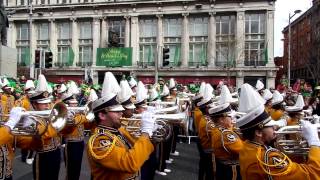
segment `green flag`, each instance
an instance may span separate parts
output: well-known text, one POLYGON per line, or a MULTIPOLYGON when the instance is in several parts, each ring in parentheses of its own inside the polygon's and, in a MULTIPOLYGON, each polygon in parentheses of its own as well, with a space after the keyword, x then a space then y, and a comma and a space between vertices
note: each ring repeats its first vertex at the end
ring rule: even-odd
POLYGON ((180 50, 180 46, 176 46, 174 58, 174 65, 178 65, 178 63, 180 60, 180 53, 181 55, 180 50))
POLYGON ((73 65, 74 57, 74 52, 72 48, 70 47, 69 46, 68 51, 67 64, 68 66, 72 66, 73 65))
POLYGON ((30 64, 30 48, 23 48, 21 52, 21 64, 22 62, 25 66, 29 66, 30 64))
POLYGON ((150 46, 152 45, 148 46, 148 59, 147 61, 148 63, 152 62, 152 46, 150 46))
POLYGON ((206 52, 204 46, 202 46, 200 57, 200 61, 201 65, 205 65, 206 63, 206 52))
POLYGON ((268 43, 266 43, 263 53, 264 53, 264 60, 265 66, 268 62, 268 43))

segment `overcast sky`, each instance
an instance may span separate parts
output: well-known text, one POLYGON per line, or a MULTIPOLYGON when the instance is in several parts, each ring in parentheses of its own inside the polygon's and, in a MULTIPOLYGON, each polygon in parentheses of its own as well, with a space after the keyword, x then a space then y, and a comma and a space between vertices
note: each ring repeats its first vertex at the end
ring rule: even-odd
MULTIPOLYGON (((282 56, 283 54, 283 42, 280 40, 283 39, 282 31, 284 27, 288 26, 288 21, 289 13, 292 13, 297 9, 303 10, 302 11, 299 16, 309 9, 312 5, 312 0, 277 0, 276 2, 275 23, 275 30, 274 34, 275 40, 274 44, 275 44, 274 50, 275 56, 282 56)), ((295 15, 297 16, 293 18, 293 20, 298 17, 298 15, 295 15)))

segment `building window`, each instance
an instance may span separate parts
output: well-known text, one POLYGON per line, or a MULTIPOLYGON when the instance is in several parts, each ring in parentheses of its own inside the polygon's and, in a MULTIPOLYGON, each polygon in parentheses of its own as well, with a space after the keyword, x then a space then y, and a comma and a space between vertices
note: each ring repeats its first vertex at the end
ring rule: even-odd
POLYGON ((197 17, 191 17, 189 20, 189 40, 190 38, 189 47, 189 66, 199 66, 203 65, 203 66, 207 64, 207 52, 208 32, 208 18, 206 17, 201 17, 203 18, 197 17))
POLYGON ((49 31, 49 23, 41 23, 37 25, 37 31, 38 29, 37 36, 37 48, 44 49, 49 49, 50 42, 49 31))
POLYGON ((111 47, 112 45, 113 44, 109 42, 112 41, 117 41, 118 47, 124 47, 125 41, 125 20, 123 19, 121 20, 110 20, 109 23, 109 34, 108 47, 111 47), (117 38, 112 38, 115 37, 117 38))
POLYGON ((79 25, 80 30, 79 43, 79 60, 78 65, 81 66, 91 66, 92 64, 92 56, 93 58, 92 51, 93 42, 92 35, 92 23, 90 22, 80 22, 79 25))
POLYGON ((17 54, 17 61, 18 65, 22 66, 26 66, 30 65, 30 58, 29 39, 29 27, 27 23, 23 24, 16 24, 17 36, 16 42, 17 54))
POLYGON ((169 48, 170 50, 169 56, 170 55, 169 61, 171 65, 177 66, 181 64, 180 55, 181 57, 181 38, 182 22, 182 18, 165 18, 163 22, 164 36, 164 47, 169 48))
POLYGON ((145 66, 154 66, 154 64, 157 53, 156 45, 157 45, 156 41, 157 33, 157 21, 154 17, 154 19, 140 19, 139 22, 139 31, 140 39, 139 37, 140 57, 140 62, 138 62, 138 65, 145 66))
POLYGON ((235 62, 235 32, 235 28, 236 16, 234 15, 223 15, 221 16, 216 16, 216 66, 229 67, 230 67, 234 66, 235 62))
POLYGON ((70 62, 72 57, 71 56, 72 52, 71 45, 71 34, 72 30, 71 25, 69 22, 60 22, 62 23, 57 23, 58 37, 58 51, 57 55, 58 55, 56 64, 55 65, 60 67, 61 66, 68 66, 72 64, 70 62))
POLYGON ((19 7, 19 5, 22 6, 27 4, 25 3, 29 0, 17 0, 16 3, 19 7))
POLYGON ((265 13, 247 13, 245 17, 245 66, 263 66, 266 64, 267 60, 267 56, 265 46, 266 46, 265 39, 266 17, 265 13))

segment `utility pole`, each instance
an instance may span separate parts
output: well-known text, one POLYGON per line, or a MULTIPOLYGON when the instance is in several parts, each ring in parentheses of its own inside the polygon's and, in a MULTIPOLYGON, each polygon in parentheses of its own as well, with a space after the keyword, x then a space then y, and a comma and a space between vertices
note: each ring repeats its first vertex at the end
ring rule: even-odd
POLYGON ((32 52, 33 54, 32 47, 32 19, 33 13, 32 8, 33 10, 32 4, 32 0, 30 0, 28 1, 29 15, 29 52, 30 50, 29 57, 30 65, 29 69, 30 73, 30 78, 35 78, 35 74, 34 70, 35 72, 34 63, 32 57, 32 52))

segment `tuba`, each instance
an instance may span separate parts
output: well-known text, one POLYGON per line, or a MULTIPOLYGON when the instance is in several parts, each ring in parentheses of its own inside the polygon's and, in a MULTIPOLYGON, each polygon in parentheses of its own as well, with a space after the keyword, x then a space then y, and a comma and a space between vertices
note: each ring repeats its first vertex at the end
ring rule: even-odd
MULTIPOLYGON (((166 123, 165 121, 161 120, 156 120, 155 123, 155 129, 151 138, 153 142, 161 142, 169 139, 171 135, 171 126, 166 123)), ((129 118, 120 118, 121 123, 129 133, 135 137, 139 137, 141 135, 140 128, 141 123, 141 119, 129 118)))
POLYGON ((89 101, 85 106, 81 107, 67 107, 67 109, 72 115, 72 117, 68 117, 67 121, 67 125, 77 125, 80 123, 75 121, 73 117, 77 114, 84 114, 86 118, 89 122, 92 122, 94 120, 95 116, 93 112, 92 101, 89 101))
MULTIPOLYGON (((39 111, 25 111, 21 116, 16 126, 11 130, 11 134, 13 135, 22 136, 30 136, 41 135, 45 133, 47 129, 49 124, 50 124, 58 131, 62 130, 64 127, 66 123, 67 109, 64 103, 60 102, 55 104, 51 110, 39 111)), ((4 124, 3 120, 0 124, 4 124)), ((5 116, 10 116, 8 115, 2 115, 5 116)))
MULTIPOLYGON (((300 125, 295 125, 293 126, 285 126, 281 128, 277 131, 275 132, 277 136, 275 146, 280 150, 286 154, 304 155, 308 154, 310 148, 307 142, 303 137, 302 134, 302 130, 300 125), (290 135, 294 135, 294 139, 288 139, 288 135, 289 137, 290 135)), ((314 124, 318 129, 319 134, 320 132, 320 124, 314 124)))

